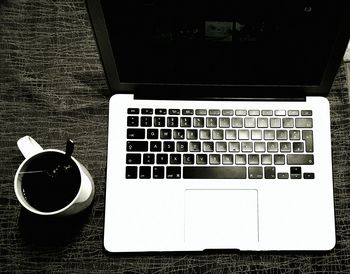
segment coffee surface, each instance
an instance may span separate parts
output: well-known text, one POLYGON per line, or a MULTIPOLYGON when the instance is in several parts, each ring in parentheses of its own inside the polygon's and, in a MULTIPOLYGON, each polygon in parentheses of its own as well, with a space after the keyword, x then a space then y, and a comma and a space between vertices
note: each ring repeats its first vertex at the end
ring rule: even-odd
POLYGON ((50 212, 58 210, 66 206, 71 203, 78 193, 81 179, 78 167, 71 158, 57 152, 45 152, 38 155, 34 156, 28 165, 25 171, 22 172, 22 188, 23 196, 31 206, 40 211, 45 212, 50 212))

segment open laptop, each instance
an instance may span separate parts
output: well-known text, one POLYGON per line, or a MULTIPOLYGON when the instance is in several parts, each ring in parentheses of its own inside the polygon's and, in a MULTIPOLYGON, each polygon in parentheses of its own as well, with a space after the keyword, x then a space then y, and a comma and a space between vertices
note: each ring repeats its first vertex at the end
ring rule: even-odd
POLYGON ((213 249, 265 250, 331 250, 336 242, 332 174, 332 165, 329 103, 325 97, 328 93, 349 39, 349 4, 344 1, 247 1, 98 1, 88 0, 87 4, 108 82, 113 95, 110 100, 104 241, 105 250, 112 252, 176 251, 199 251, 213 249))

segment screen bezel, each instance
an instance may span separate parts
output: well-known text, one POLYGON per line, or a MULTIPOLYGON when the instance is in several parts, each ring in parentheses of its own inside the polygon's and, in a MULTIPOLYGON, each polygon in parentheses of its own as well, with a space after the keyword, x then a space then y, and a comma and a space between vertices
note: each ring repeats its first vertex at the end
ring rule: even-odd
POLYGON ((167 92, 166 96, 160 91, 166 89, 174 91, 177 97, 185 97, 206 98, 209 90, 215 87, 215 98, 241 98, 245 97, 254 98, 258 97, 271 98, 287 97, 289 98, 311 96, 326 96, 329 92, 347 47, 350 35, 350 17, 344 12, 350 8, 350 4, 346 2, 347 8, 342 10, 340 26, 334 43, 319 85, 222 85, 214 84, 210 85, 192 84, 188 84, 130 83, 126 83, 120 82, 118 71, 108 33, 100 0, 86 0, 87 6, 104 70, 111 93, 131 93, 137 95, 145 95, 145 90, 147 90, 147 96, 156 97, 161 94, 167 98, 172 98, 171 93, 167 92))

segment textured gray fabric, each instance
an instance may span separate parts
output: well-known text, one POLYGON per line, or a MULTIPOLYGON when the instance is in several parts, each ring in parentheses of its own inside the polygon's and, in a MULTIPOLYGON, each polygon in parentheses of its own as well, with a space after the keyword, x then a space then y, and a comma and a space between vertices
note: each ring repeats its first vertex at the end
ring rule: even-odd
POLYGON ((350 272, 350 212, 349 131, 350 127, 348 98, 344 67, 340 68, 330 94, 332 131, 337 240, 336 248, 332 251, 321 253, 279 252, 267 253, 238 253, 218 252, 207 254, 202 253, 110 255, 104 252, 102 244, 103 229, 108 107, 107 87, 84 1, 1 0, 0 5, 0 208, 0 272, 67 272, 72 273, 85 272, 171 273, 175 272, 192 273, 262 272, 267 273, 287 273, 350 272), (89 169, 96 183, 96 198, 89 211, 74 219, 56 220, 41 220, 24 212, 17 201, 13 189, 13 179, 17 168, 23 159, 16 145, 16 140, 27 134, 32 136, 45 148, 64 149, 66 137, 72 138, 76 143, 75 157, 89 169))

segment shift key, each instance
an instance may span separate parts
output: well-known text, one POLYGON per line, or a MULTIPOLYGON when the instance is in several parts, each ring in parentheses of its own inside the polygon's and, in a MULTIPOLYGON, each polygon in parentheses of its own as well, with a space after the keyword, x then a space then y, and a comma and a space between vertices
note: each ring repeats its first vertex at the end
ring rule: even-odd
POLYGON ((291 154, 287 155, 287 164, 290 165, 313 165, 314 163, 314 155, 310 154, 291 154))

